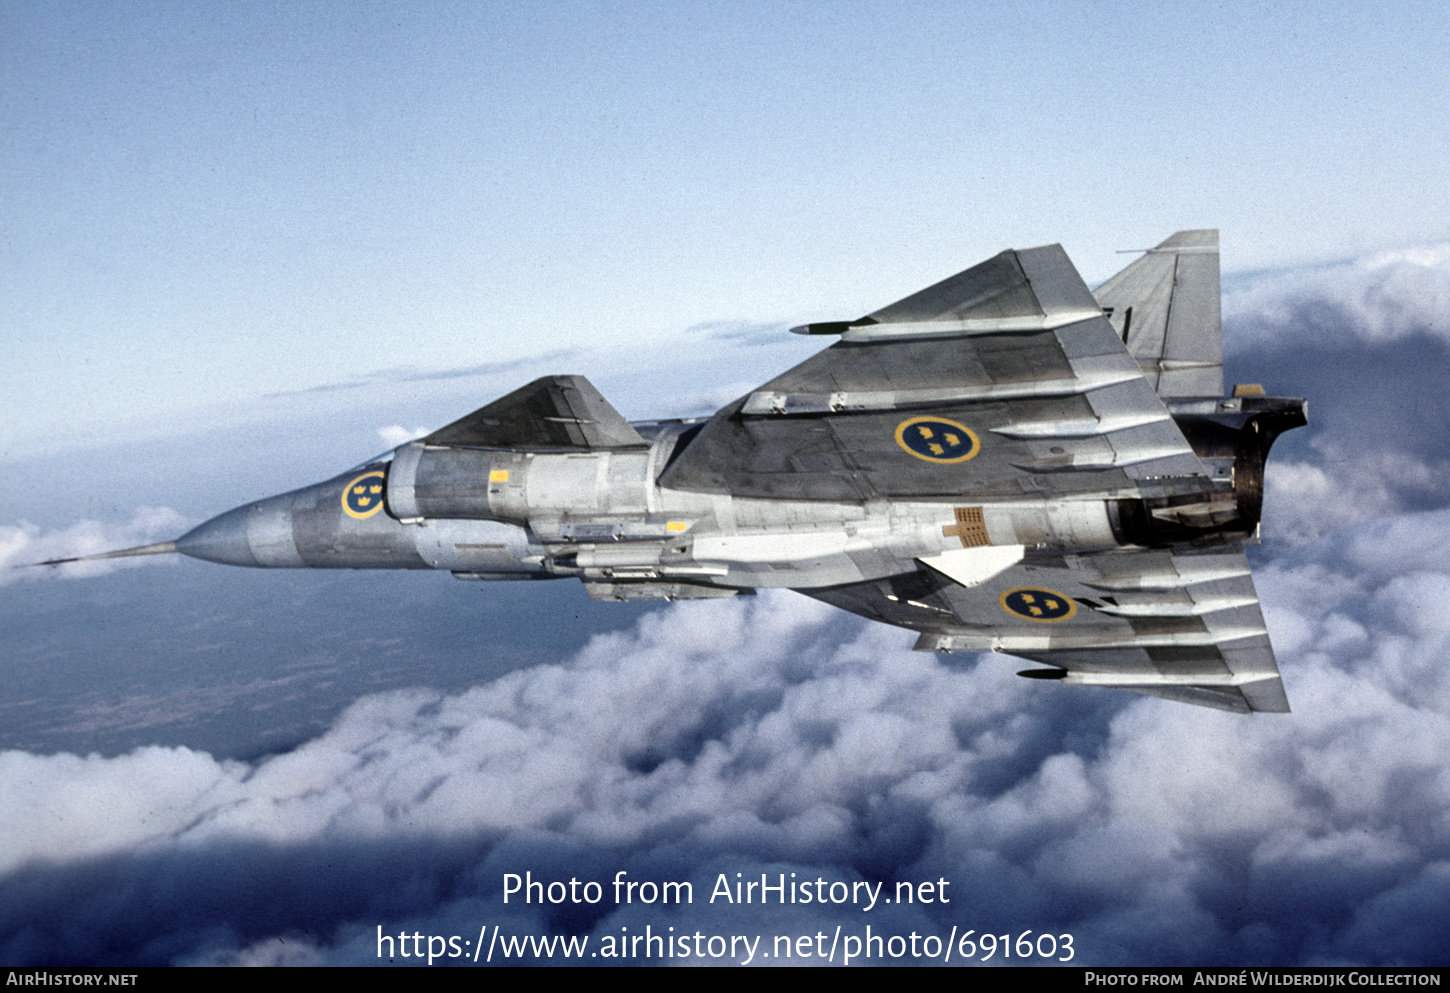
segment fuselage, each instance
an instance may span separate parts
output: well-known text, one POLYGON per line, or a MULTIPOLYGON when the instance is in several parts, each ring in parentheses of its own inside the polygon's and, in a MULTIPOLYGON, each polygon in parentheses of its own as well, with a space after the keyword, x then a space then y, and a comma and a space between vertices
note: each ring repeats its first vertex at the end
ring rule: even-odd
POLYGON ((1257 539, 1266 455, 1277 434, 1306 423, 1303 399, 1267 396, 1258 384, 1238 384, 1224 397, 1216 231, 1180 231, 1092 292, 1059 245, 1009 250, 858 319, 792 328, 837 341, 704 419, 629 423, 581 374, 545 375, 371 462, 326 481, 234 508, 175 540, 86 558, 179 553, 216 562, 263 568, 435 569, 477 581, 577 577, 593 600, 694 600, 785 587, 878 622, 917 631, 921 651, 1003 651, 1053 667, 1024 675, 1109 686, 1242 713, 1289 710, 1243 548, 1257 539))
MULTIPOLYGON (((447 569, 463 578, 520 579, 572 576, 605 582, 653 580, 734 588, 831 586, 915 570, 914 560, 962 547, 952 501, 838 502, 744 498, 663 488, 655 480, 694 421, 634 424, 650 444, 646 450, 563 453, 441 448, 411 442, 378 461, 317 484, 240 506, 201 525, 177 541, 177 551, 208 561, 252 567, 447 569)), ((1058 552, 1098 550, 1117 546, 1106 500, 1035 500, 984 504, 982 521, 991 544, 1058 552)))
POLYGON ((1258 414, 1230 408, 1232 400, 1186 407, 1178 417, 1202 458, 1223 477, 1224 492, 1211 503, 1176 506, 1139 500, 1036 498, 983 502, 967 510, 979 529, 970 543, 960 530, 962 499, 831 501, 751 498, 664 488, 656 480, 698 428, 699 420, 634 423, 644 448, 574 452, 527 451, 406 444, 379 460, 317 484, 243 505, 206 522, 177 541, 176 550, 199 559, 251 567, 441 569, 467 579, 534 579, 573 576, 622 598, 724 593, 759 587, 819 588, 915 571, 918 561, 970 545, 1019 546, 1029 555, 1089 554, 1118 547, 1201 542, 1223 532, 1240 538, 1256 528, 1263 456, 1287 413, 1263 397, 1258 414))

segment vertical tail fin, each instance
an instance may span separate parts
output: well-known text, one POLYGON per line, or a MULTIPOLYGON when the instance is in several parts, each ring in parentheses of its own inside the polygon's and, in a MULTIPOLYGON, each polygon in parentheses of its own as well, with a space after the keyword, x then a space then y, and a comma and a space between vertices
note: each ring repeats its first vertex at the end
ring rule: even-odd
POLYGON ((1161 397, 1223 396, 1223 386, 1218 231, 1212 229, 1179 231, 1100 286, 1094 294, 1100 306, 1111 311, 1108 318, 1161 397))

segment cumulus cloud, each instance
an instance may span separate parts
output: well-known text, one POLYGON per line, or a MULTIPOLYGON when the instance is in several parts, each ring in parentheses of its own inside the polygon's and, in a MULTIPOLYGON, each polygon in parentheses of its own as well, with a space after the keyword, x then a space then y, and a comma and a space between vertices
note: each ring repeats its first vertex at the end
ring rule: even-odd
POLYGON ((189 520, 168 507, 138 507, 129 523, 117 524, 95 521, 83 521, 64 529, 45 531, 33 524, 0 525, 0 586, 19 579, 59 576, 70 578, 97 576, 119 569, 171 561, 167 555, 73 563, 55 567, 21 568, 41 561, 89 555, 170 540, 184 533, 191 525, 189 520))
POLYGON ((1445 369, 1450 360, 1450 243, 1382 253, 1339 264, 1226 279, 1224 305, 1226 353, 1237 377, 1270 384, 1270 391, 1307 397, 1310 426, 1279 443, 1266 468, 1264 541, 1279 549, 1313 542, 1360 521, 1450 504, 1450 407, 1445 402, 1445 369))
POLYGON ((0 832, 9 899, 0 901, 7 960, 67 960, 77 921, 117 959, 145 959, 160 946, 199 961, 368 961, 376 928, 472 935, 483 922, 604 936, 632 923, 719 930, 727 922, 771 934, 840 923, 949 931, 952 924, 1073 933, 1082 962, 1428 962, 1448 949, 1443 934, 1383 947, 1377 940, 1437 905, 1450 854, 1450 675, 1442 665, 1450 639, 1450 512, 1371 523, 1271 565, 1258 580, 1296 713, 1252 718, 1017 679, 1012 660, 989 656, 954 667, 908 649, 909 637, 788 594, 672 607, 644 618, 633 631, 598 638, 566 664, 521 670, 458 695, 409 690, 359 699, 328 732, 294 751, 257 763, 223 762, 187 749, 148 748, 115 758, 5 754, 0 760, 0 832), (706 896, 720 871, 851 880, 952 880, 952 905, 794 910, 710 907, 706 896), (697 903, 685 908, 604 907, 576 921, 550 917, 553 908, 502 906, 501 873, 529 868, 546 878, 683 878, 695 882, 697 903), (142 901, 163 903, 147 949, 125 938, 142 901), (320 861, 328 866, 325 898, 298 892, 287 880, 320 861), (243 876, 249 901, 268 893, 268 913, 249 912, 216 891, 243 876), (127 884, 100 917, 80 879, 127 884), (163 922, 167 900, 205 908, 175 926, 163 922))
POLYGON ((1357 449, 1330 436, 1318 435, 1309 442, 1311 458, 1303 460, 1270 458, 1266 467, 1263 535, 1266 542, 1295 546, 1310 543, 1360 521, 1388 516, 1430 503, 1442 502, 1450 492, 1450 463, 1443 459, 1425 459, 1391 448, 1357 449))
POLYGON ((408 442, 426 435, 430 433, 432 429, 424 427, 415 428, 410 430, 399 425, 391 425, 377 429, 378 435, 389 448, 395 448, 408 442))
MULTIPOLYGON (((1267 563, 1255 576, 1294 713, 1247 718, 1104 690, 1063 687, 1016 678, 1014 660, 993 656, 941 659, 909 650, 911 636, 788 594, 668 606, 628 631, 599 637, 563 664, 524 668, 457 694, 411 689, 360 698, 319 737, 260 762, 223 761, 189 748, 144 748, 116 757, 3 753, 0 771, 0 957, 10 963, 376 963, 376 931, 474 936, 482 926, 603 938, 641 929, 795 935, 841 927, 944 935, 952 928, 1073 935, 1077 964, 1437 964, 1450 955, 1450 699, 1450 475, 1433 438, 1369 448, 1337 431, 1270 459, 1265 514, 1267 563), (950 880, 951 903, 797 907, 723 906, 707 898, 719 874, 859 882, 950 880), (608 881, 621 869, 635 879, 692 881, 696 902, 684 907, 502 904, 503 873, 608 881)), ((1226 313, 1269 343, 1379 355, 1400 338, 1441 335, 1447 253, 1434 247, 1260 282, 1226 301, 1226 313)), ((1407 403, 1442 404, 1444 384, 1432 375, 1407 403)), ((1350 412, 1388 438, 1378 405, 1350 412)), ((700 403, 708 411, 755 385, 744 382, 700 403)))
POLYGON ((1239 351, 1290 340, 1321 345, 1351 340, 1379 343, 1421 334, 1450 341, 1450 244, 1434 244, 1376 254, 1344 263, 1226 279, 1223 306, 1225 321, 1234 323, 1243 333, 1225 338, 1226 347, 1239 351))

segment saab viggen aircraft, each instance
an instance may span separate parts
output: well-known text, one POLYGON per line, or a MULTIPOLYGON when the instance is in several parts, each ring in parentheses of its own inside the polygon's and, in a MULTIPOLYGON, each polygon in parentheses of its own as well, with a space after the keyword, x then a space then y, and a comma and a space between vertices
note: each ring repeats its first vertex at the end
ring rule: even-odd
POLYGON ((1258 537, 1265 458, 1278 433, 1306 424, 1304 399, 1266 396, 1258 386, 1240 386, 1224 397, 1217 231, 1175 233, 1092 293, 1059 245, 1008 251, 860 319, 804 325, 794 332, 835 336, 834 344, 705 419, 627 422, 583 376, 547 376, 364 466, 315 485, 242 505, 169 542, 95 557, 177 552, 213 562, 256 567, 447 569, 463 580, 578 578, 595 600, 664 600, 724 597, 768 587, 790 588, 865 617, 918 631, 917 649, 936 652, 1002 652, 1046 664, 1021 675, 1133 692, 1239 712, 1289 710, 1243 547, 1258 537))

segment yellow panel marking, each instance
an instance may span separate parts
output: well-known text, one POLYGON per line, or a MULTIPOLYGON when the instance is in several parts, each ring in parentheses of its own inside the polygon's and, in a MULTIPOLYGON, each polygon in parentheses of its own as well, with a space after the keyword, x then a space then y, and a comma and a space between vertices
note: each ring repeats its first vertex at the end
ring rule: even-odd
POLYGON ((982 507, 958 507, 954 509, 956 524, 942 527, 942 535, 948 537, 958 537, 963 547, 973 547, 990 545, 991 541, 986 529, 982 507))
POLYGON ((489 482, 494 483, 503 483, 509 481, 509 470, 503 469, 495 469, 490 471, 489 482))
POLYGON ((686 531, 688 527, 687 522, 675 521, 666 522, 666 528, 667 532, 677 533, 686 531))

